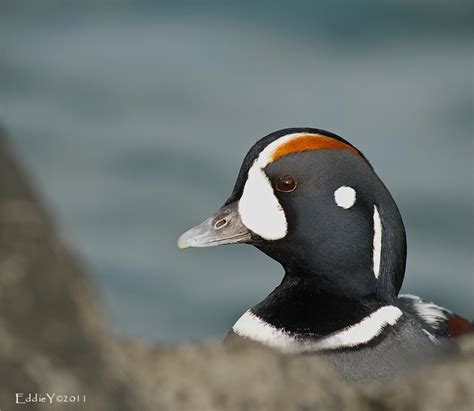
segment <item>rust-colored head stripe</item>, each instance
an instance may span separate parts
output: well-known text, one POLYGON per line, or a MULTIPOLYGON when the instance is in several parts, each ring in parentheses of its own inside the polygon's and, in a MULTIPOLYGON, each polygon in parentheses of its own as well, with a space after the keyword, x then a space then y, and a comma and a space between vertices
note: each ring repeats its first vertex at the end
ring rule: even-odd
POLYGON ((316 150, 339 149, 345 150, 357 155, 361 156, 358 150, 348 144, 333 138, 319 134, 307 134, 299 136, 276 148, 271 157, 271 162, 289 154, 300 152, 316 150))

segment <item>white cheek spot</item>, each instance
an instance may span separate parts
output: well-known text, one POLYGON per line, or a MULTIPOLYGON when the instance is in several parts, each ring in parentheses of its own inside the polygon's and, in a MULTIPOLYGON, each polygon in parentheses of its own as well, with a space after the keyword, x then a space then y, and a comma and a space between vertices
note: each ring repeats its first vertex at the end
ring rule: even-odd
POLYGON ((249 169, 248 178, 245 184, 242 196, 239 202, 238 210, 243 224, 249 229, 261 237, 266 240, 276 240, 285 237, 287 233, 287 223, 285 214, 274 192, 270 181, 263 170, 256 163, 249 169))
POLYGON ((351 208, 355 203, 356 199, 356 193, 354 189, 350 187, 344 186, 340 186, 334 193, 335 201, 338 206, 342 208, 347 209, 351 208))

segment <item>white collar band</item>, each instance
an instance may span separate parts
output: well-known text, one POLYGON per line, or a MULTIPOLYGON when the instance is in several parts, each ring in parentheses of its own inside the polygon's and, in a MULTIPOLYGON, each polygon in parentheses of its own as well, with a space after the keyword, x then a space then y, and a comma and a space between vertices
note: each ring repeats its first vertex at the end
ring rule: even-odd
POLYGON ((236 322, 232 329, 234 333, 242 337, 258 342, 286 353, 300 353, 352 347, 367 343, 379 335, 386 326, 394 326, 402 315, 401 309, 391 305, 387 305, 380 308, 363 319, 359 322, 321 338, 316 338, 309 335, 294 335, 282 329, 280 329, 264 321, 254 314, 249 310, 236 322))

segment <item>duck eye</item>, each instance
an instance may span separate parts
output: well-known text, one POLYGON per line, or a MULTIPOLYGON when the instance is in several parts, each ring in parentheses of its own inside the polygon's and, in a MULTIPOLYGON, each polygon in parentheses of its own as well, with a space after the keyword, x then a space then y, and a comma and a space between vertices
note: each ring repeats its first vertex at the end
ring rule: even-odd
POLYGON ((295 190, 297 185, 296 181, 291 177, 289 176, 286 176, 279 178, 276 183, 276 188, 278 191, 285 192, 291 192, 295 190))

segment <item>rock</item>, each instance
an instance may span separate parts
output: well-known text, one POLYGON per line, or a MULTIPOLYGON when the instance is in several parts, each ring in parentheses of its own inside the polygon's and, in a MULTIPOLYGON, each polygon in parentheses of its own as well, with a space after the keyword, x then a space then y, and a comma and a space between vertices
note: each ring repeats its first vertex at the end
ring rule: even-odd
MULTIPOLYGON (((380 407, 376 409, 399 411, 412 410, 440 411, 449 410, 461 410, 472 411, 474 404, 474 356, 470 354, 447 363, 421 370, 415 375, 411 376, 405 380, 393 383, 387 386, 373 388, 370 393, 370 397, 372 404, 380 407)), ((473 337, 468 338, 472 343, 473 337)))
POLYGON ((123 346, 129 358, 140 367, 135 370, 143 398, 148 400, 150 409, 185 411, 192 410, 260 410, 271 411, 304 410, 365 410, 366 402, 357 389, 339 379, 329 365, 317 357, 281 355, 271 350, 256 347, 244 348, 224 346, 220 344, 206 345, 183 345, 170 349, 152 350, 146 347, 139 348, 135 344, 123 346))
MULTIPOLYGON (((218 345, 184 345, 174 348, 160 349, 129 343, 122 343, 122 348, 133 363, 140 366, 132 369, 141 392, 140 396, 148 401, 149 409, 182 410, 352 410, 376 411, 385 410, 442 411, 461 410, 472 411, 474 402, 474 358, 472 353, 450 362, 421 370, 416 374, 402 380, 383 385, 357 386, 342 381, 322 358, 307 356, 288 356, 258 347, 243 348, 218 345)), ((474 338, 470 337, 465 340, 472 342, 474 338)))
MULTIPOLYGON (((119 356, 113 352, 111 341, 104 328, 88 279, 75 259, 65 247, 53 225, 52 220, 6 146, 5 139, 0 137, 0 410, 15 410, 15 393, 49 393, 85 395, 87 403, 84 409, 99 410, 122 410, 139 409, 140 402, 130 387, 127 377, 117 365, 119 356)), ((40 404, 31 404, 27 409, 46 409, 40 404)))
POLYGON ((425 369, 402 380, 383 385, 357 386, 342 381, 324 360, 314 356, 286 356, 258 346, 223 346, 219 343, 199 344, 184 344, 173 347, 152 346, 134 341, 121 341, 114 338, 103 321, 97 299, 87 275, 61 239, 52 219, 7 147, 5 139, 0 136, 0 410, 15 409, 15 393, 61 394, 86 396, 86 402, 79 404, 56 403, 54 408, 34 402, 23 406, 25 410, 45 409, 122 410, 184 410, 188 411, 213 410, 382 410, 474 410, 474 337, 464 337, 462 355, 445 363, 425 369))

